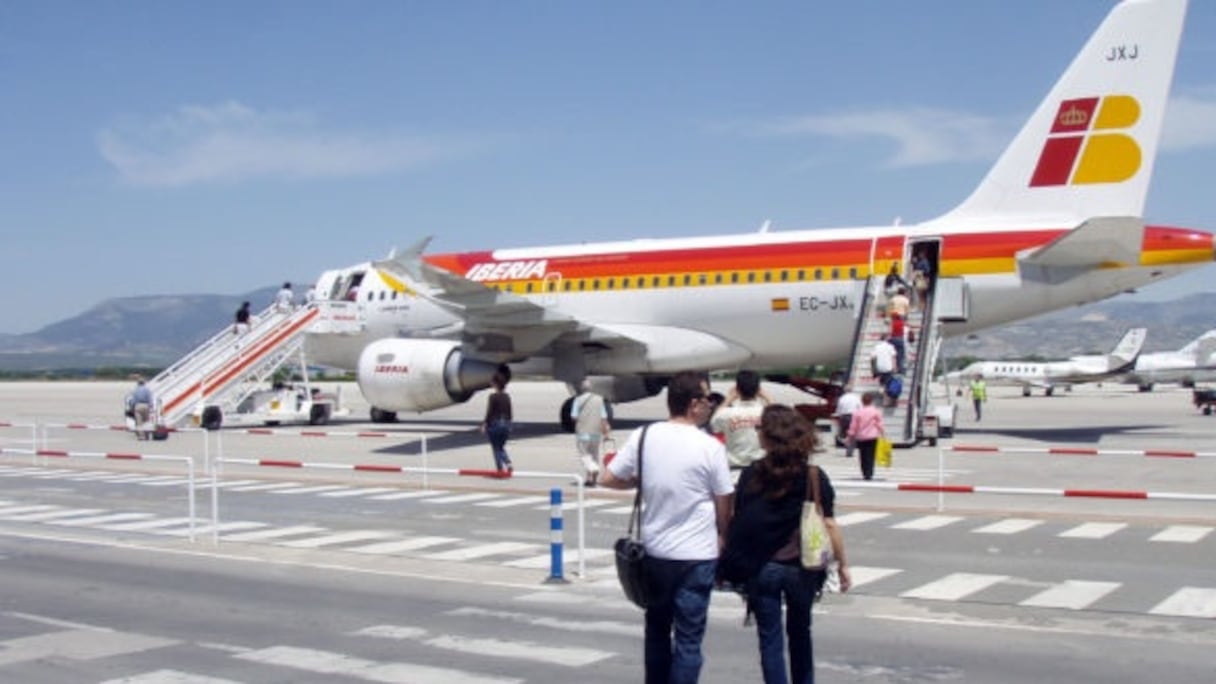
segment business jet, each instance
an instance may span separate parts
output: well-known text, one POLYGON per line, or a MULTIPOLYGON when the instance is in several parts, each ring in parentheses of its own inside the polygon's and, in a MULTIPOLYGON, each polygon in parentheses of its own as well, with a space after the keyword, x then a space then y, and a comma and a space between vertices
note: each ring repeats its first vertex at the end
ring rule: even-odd
POLYGON ((1032 388, 1042 388, 1047 396, 1052 396, 1056 387, 1069 388, 1073 385, 1096 382, 1120 376, 1131 371, 1135 366, 1147 333, 1146 328, 1133 328, 1128 331, 1113 350, 1105 355, 1075 356, 1065 361, 1049 362, 1002 361, 977 361, 960 370, 948 373, 945 379, 962 383, 979 376, 988 385, 1012 385, 1022 387, 1023 395, 1030 396, 1032 388))
POLYGON ((1141 354, 1137 360, 1133 369, 1122 378, 1124 382, 1136 384, 1142 392, 1151 391, 1155 383, 1176 383, 1186 386, 1192 386, 1197 382, 1216 381, 1216 329, 1207 332, 1176 351, 1166 351, 1141 354))
POLYGON ((870 278, 923 251, 939 280, 960 284, 970 310, 966 319, 944 324, 943 335, 953 336, 1104 298, 1163 280, 1214 261, 1211 232, 1147 223, 1143 213, 1186 11, 1186 0, 1128 0, 1115 6, 972 194, 947 214, 920 223, 894 226, 756 232, 699 238, 651 239, 460 253, 425 254, 428 238, 387 258, 325 272, 314 286, 318 302, 360 322, 357 334, 310 334, 306 347, 313 362, 353 369, 375 420, 395 420, 397 412, 423 412, 462 402, 487 385, 498 365, 507 364, 517 375, 558 379, 574 387, 586 377, 612 401, 630 401, 659 393, 669 375, 682 370, 790 368, 839 361, 851 354, 859 309, 870 278))

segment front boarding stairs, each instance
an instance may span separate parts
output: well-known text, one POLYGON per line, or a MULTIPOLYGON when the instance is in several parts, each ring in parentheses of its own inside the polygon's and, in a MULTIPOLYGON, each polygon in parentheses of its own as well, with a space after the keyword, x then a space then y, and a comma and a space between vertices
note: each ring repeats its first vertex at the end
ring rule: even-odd
POLYGON ((151 380, 149 384, 155 398, 158 422, 166 426, 178 428, 194 422, 209 428, 204 415, 208 407, 217 406, 224 414, 234 410, 241 401, 265 383, 284 363, 303 350, 305 335, 320 315, 320 310, 314 303, 295 309, 282 309, 272 306, 252 318, 249 331, 239 335, 233 326, 226 327, 151 380))

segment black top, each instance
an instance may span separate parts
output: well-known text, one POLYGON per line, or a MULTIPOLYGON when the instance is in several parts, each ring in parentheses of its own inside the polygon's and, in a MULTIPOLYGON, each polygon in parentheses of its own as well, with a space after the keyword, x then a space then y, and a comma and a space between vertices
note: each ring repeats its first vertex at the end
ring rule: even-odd
POLYGON ((235 315, 235 322, 245 324, 249 323, 250 311, 248 307, 243 306, 238 309, 235 315))
MULTIPOLYGON (((728 581, 739 583, 745 582, 755 575, 763 564, 771 559, 793 540, 800 524, 803 504, 807 492, 806 475, 797 477, 786 494, 777 499, 765 499, 763 491, 748 489, 754 478, 755 464, 751 464, 741 472, 736 488, 735 499, 735 510, 728 533, 727 543, 719 562, 721 576, 728 581)), ((834 517, 834 490, 826 473, 818 468, 820 488, 819 501, 825 518, 834 517)), ((791 561, 782 561, 798 563, 796 554, 791 561)))
POLYGON ((486 425, 501 421, 512 421, 512 407, 510 397, 505 391, 495 391, 488 398, 485 420, 486 425))

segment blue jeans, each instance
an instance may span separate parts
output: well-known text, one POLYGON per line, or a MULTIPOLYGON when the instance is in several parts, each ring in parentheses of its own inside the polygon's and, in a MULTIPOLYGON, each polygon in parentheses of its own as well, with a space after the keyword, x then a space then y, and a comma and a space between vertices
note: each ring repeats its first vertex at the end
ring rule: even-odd
POLYGON ((511 426, 509 422, 505 421, 497 421, 487 426, 486 433, 489 439, 492 449, 495 461, 496 469, 500 471, 512 467, 512 465, 505 449, 505 445, 509 437, 511 426))
POLYGON ((803 569, 800 565, 770 562, 765 564, 749 585, 749 600, 755 616, 764 684, 814 684, 814 665, 811 632, 811 609, 816 594, 822 585, 824 574, 803 569), (786 605, 785 634, 787 638, 790 661, 790 674, 787 679, 782 628, 782 605, 783 597, 786 605))
POLYGON ((645 612, 645 643, 644 652, 646 684, 694 684, 698 681, 703 662, 701 646, 706 629, 708 608, 716 571, 717 560, 687 561, 647 558, 645 562, 646 581, 649 592, 649 606, 645 612))

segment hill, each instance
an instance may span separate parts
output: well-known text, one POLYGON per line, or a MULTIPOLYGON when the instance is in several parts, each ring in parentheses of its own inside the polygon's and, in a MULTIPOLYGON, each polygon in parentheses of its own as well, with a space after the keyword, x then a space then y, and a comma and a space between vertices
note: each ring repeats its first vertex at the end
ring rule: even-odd
MULTIPOLYGON (((159 367, 169 364, 231 322, 233 313, 243 300, 269 304, 277 288, 268 287, 240 295, 176 295, 131 297, 106 300, 77 316, 60 321, 28 334, 0 336, 0 372, 131 366, 159 367)), ((1128 327, 1145 326, 1150 330, 1144 351, 1176 349, 1208 330, 1216 327, 1216 294, 1204 292, 1167 302, 1134 302, 1118 298, 1045 315, 948 341, 943 348, 947 357, 967 356, 990 359, 1038 357, 1055 358, 1108 351, 1128 327)))

